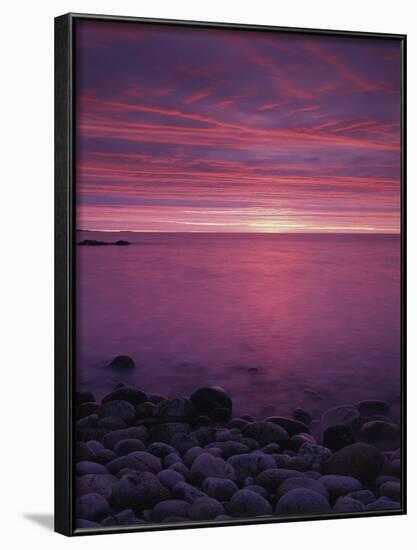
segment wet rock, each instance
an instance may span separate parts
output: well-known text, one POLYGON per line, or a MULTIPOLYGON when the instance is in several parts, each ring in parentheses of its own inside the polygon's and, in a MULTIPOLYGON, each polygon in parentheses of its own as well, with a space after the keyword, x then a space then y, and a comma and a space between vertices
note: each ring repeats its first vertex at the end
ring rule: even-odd
POLYGON ((75 448, 75 456, 78 462, 79 461, 88 461, 92 459, 94 457, 95 453, 89 447, 85 442, 77 442, 75 448))
POLYGON ((324 431, 323 436, 323 446, 328 447, 331 451, 335 452, 351 444, 355 443, 355 437, 351 426, 337 425, 329 427, 324 431))
POLYGON ((118 430, 108 433, 103 437, 102 441, 103 445, 107 448, 113 449, 116 443, 124 439, 138 439, 146 444, 148 439, 148 432, 147 427, 141 426, 139 427, 132 427, 124 429, 118 430))
POLYGON ((218 387, 204 387, 195 391, 191 396, 191 400, 196 410, 198 415, 208 415, 209 417, 211 412, 217 408, 232 410, 232 400, 222 388, 218 387))
POLYGON ((362 490, 354 491, 346 494, 346 496, 351 498, 357 501, 359 501, 363 504, 366 505, 376 500, 376 498, 372 491, 364 489, 362 490))
POLYGON ((202 520, 206 520, 215 519, 216 516, 226 513, 222 504, 216 500, 207 496, 204 496, 194 501, 189 510, 189 515, 190 519, 197 521, 202 520))
POLYGON ((167 398, 161 395, 154 394, 150 394, 152 395, 149 395, 149 401, 155 404, 156 405, 160 402, 166 400, 167 398))
POLYGON ((177 499, 186 501, 187 502, 192 503, 201 498, 202 497, 206 496, 205 493, 200 490, 192 485, 183 481, 179 481, 172 489, 172 496, 177 499))
POLYGON ((233 467, 222 459, 214 457, 214 456, 208 453, 203 453, 196 458, 193 463, 190 471, 192 479, 195 483, 200 484, 207 478, 212 477, 218 477, 228 479, 234 479, 235 475, 233 467))
POLYGON ((374 420, 365 423, 362 427, 358 434, 358 439, 363 442, 373 445, 383 450, 388 450, 397 449, 400 442, 400 430, 396 424, 388 422, 374 420))
POLYGON ((236 441, 227 441, 227 442, 219 444, 219 448, 221 455, 222 459, 228 460, 232 456, 249 453, 250 448, 240 442, 236 441))
POLYGON ((249 483, 244 485, 244 489, 253 491, 264 498, 268 500, 268 493, 266 489, 265 488, 255 484, 249 483))
POLYGON ((307 469, 315 470, 320 471, 324 462, 331 457, 332 453, 331 450, 326 447, 315 444, 309 443, 304 443, 298 451, 298 456, 302 458, 307 464, 307 469))
POLYGON ((277 443, 271 443, 266 445, 260 450, 264 453, 269 454, 275 454, 280 452, 280 445, 277 443))
POLYGON ((108 430, 100 429, 91 429, 77 429, 76 436, 78 441, 82 441, 87 442, 91 440, 95 440, 102 441, 107 434, 109 433, 108 430))
POLYGON ((260 451, 255 451, 250 453, 232 456, 227 461, 234 471, 238 484, 242 484, 247 477, 256 477, 261 472, 275 467, 275 461, 273 457, 260 451))
POLYGON ((311 479, 306 476, 301 477, 294 477, 288 478, 283 481, 278 488, 277 492, 277 496, 280 498, 285 494, 294 489, 299 488, 303 488, 312 490, 318 493, 328 500, 329 500, 329 496, 328 492, 326 488, 320 481, 311 479))
POLYGON ((160 402, 155 406, 154 416, 166 422, 182 422, 191 420, 196 414, 195 408, 190 400, 186 398, 177 398, 173 399, 168 399, 160 402))
POLYGON ((124 386, 115 390, 108 394, 102 399, 102 403, 113 401, 126 401, 135 407, 142 403, 147 402, 147 397, 145 393, 135 388, 124 386))
POLYGON ((298 477, 303 476, 303 474, 294 470, 279 468, 272 468, 264 471, 257 475, 255 482, 262 487, 263 487, 270 493, 276 492, 281 483, 287 479, 293 477, 298 477))
POLYGON ((380 400, 366 400, 358 403, 357 408, 362 417, 366 419, 375 415, 390 416, 391 408, 388 402, 380 400))
POLYGON ((140 419, 151 418, 154 416, 155 406, 156 408, 155 404, 149 401, 146 401, 136 406, 136 416, 140 421, 140 419))
POLYGON ((365 506, 365 511, 374 511, 387 510, 400 509, 401 507, 400 503, 392 500, 384 496, 382 496, 373 502, 365 506))
POLYGON ((237 485, 233 481, 229 479, 225 479, 213 477, 209 477, 204 480, 201 486, 203 491, 209 496, 220 501, 225 501, 229 500, 238 489, 237 485))
POLYGON ((165 423, 153 426, 150 430, 150 438, 152 442, 161 442, 170 444, 173 436, 179 433, 189 433, 190 429, 189 425, 185 423, 173 422, 169 423, 165 423))
POLYGON ((232 440, 233 436, 232 432, 228 429, 225 428, 218 430, 214 433, 215 441, 220 442, 226 442, 230 440, 232 440))
POLYGON ((158 472, 157 476, 161 483, 171 491, 177 483, 186 481, 183 475, 176 471, 168 469, 158 472))
POLYGON ((394 501, 401 502, 401 483, 398 481, 385 481, 379 488, 379 493, 381 497, 386 497, 394 501))
POLYGON ((114 476, 106 474, 89 474, 76 478, 76 494, 80 496, 91 493, 95 493, 101 495, 109 501, 112 497, 114 489, 117 484, 117 480, 114 476))
POLYGON ((194 419, 194 425, 197 427, 206 427, 212 425, 213 421, 212 420, 209 416, 205 415, 200 415, 194 419))
POLYGON ((103 403, 99 411, 100 417, 105 417, 112 416, 118 417, 123 420, 127 422, 131 421, 135 419, 135 409, 133 405, 127 401, 121 400, 111 400, 103 403))
POLYGON ((216 423, 223 424, 227 423, 230 419, 232 415, 232 413, 231 409, 223 407, 217 407, 210 412, 210 417, 212 421, 216 423))
POLYGON ((334 500, 341 496, 345 496, 349 493, 362 490, 363 486, 359 480, 350 476, 340 475, 325 475, 320 478, 320 482, 325 486, 329 494, 331 500, 334 500))
POLYGON ((226 426, 228 429, 232 429, 236 428, 242 431, 249 423, 248 421, 244 420, 241 418, 234 418, 228 422, 226 426))
POLYGON ((78 498, 76 502, 76 514, 78 518, 89 520, 94 520, 98 521, 102 519, 110 514, 110 507, 106 499, 102 496, 98 494, 94 493, 89 493, 78 498))
POLYGON ((308 426, 312 422, 313 418, 311 414, 301 408, 298 408, 294 410, 293 414, 293 418, 298 421, 308 426))
POLYGON ((190 435, 196 439, 197 439, 199 445, 203 447, 213 442, 214 442, 214 432, 212 428, 208 427, 201 427, 196 430, 190 433, 190 435))
POLYGON ((181 455, 185 453, 190 449, 194 447, 198 446, 198 440, 190 435, 186 433, 176 433, 171 439, 170 444, 179 451, 181 455))
POLYGON ((148 508, 152 507, 159 502, 168 499, 170 495, 168 490, 155 475, 149 472, 142 472, 138 473, 132 473, 124 475, 119 481, 113 492, 114 505, 116 510, 123 510, 129 508, 139 513, 148 508))
POLYGON ((191 448, 187 450, 183 457, 183 460, 186 466, 190 468, 197 457, 206 452, 208 451, 197 445, 197 446, 191 448))
POLYGON ((309 429, 307 425, 301 422, 294 419, 281 416, 273 416, 266 418, 266 421, 271 422, 277 425, 282 427, 287 433, 290 437, 296 435, 300 433, 309 433, 309 429))
POLYGON ((172 446, 168 444, 155 442, 156 443, 152 443, 148 446, 147 451, 148 452, 162 459, 166 457, 168 455, 172 453, 177 453, 177 450, 172 446))
POLYGON ((259 450, 260 446, 258 442, 254 439, 250 437, 240 437, 238 441, 242 444, 246 446, 252 451, 259 450))
POLYGON ((360 428, 361 422, 361 418, 359 412, 357 408, 352 406, 339 406, 328 409, 324 412, 321 418, 321 426, 323 433, 328 428, 332 426, 347 426, 351 427, 354 431, 360 428))
POLYGON ((126 526, 133 525, 141 525, 146 523, 144 520, 137 518, 133 510, 127 509, 110 516, 109 516, 102 521, 101 524, 103 526, 122 525, 126 526))
POLYGON ((137 439, 126 439, 117 442, 114 447, 114 452, 119 456, 123 456, 131 453, 137 451, 145 451, 145 445, 141 440, 137 439))
POLYGON ((167 468, 172 465, 176 463, 183 463, 183 462, 179 455, 177 450, 176 452, 166 455, 163 461, 164 468, 167 468))
POLYGON ((335 453, 328 459, 324 463, 322 469, 324 474, 336 474, 352 476, 366 484, 372 484, 383 468, 384 462, 384 458, 381 452, 374 447, 363 443, 355 443, 340 450, 335 453))
POLYGON ((87 416, 86 416, 76 421, 76 427, 77 431, 81 429, 89 428, 92 429, 96 428, 99 418, 98 414, 92 414, 87 416))
POLYGON ((100 418, 97 423, 97 427, 100 429, 113 430, 123 429, 128 427, 124 420, 119 417, 113 416, 105 416, 107 417, 100 418))
POLYGON ((165 520, 170 517, 177 517, 188 518, 190 505, 187 501, 179 500, 172 499, 170 500, 166 500, 159 503, 153 508, 152 513, 152 520, 156 522, 161 522, 165 520))
POLYGON ((297 488, 285 493, 279 500, 276 509, 277 514, 287 515, 310 514, 320 514, 329 513, 331 510, 330 506, 326 498, 317 492, 306 488, 297 488))
POLYGON ((83 403, 90 402, 94 402, 96 401, 95 397, 92 392, 86 391, 77 391, 79 392, 75 392, 74 398, 74 402, 76 406, 82 405, 83 403))
POLYGON ((348 513, 363 512, 365 509, 365 505, 359 501, 352 498, 348 496, 344 496, 337 499, 332 511, 335 513, 348 513))
POLYGON ((113 474, 117 474, 121 469, 126 468, 140 472, 150 472, 156 474, 162 469, 160 459, 149 453, 141 451, 136 451, 124 456, 118 457, 107 464, 108 470, 113 474))
POLYGON ((168 470, 172 470, 179 473, 184 477, 185 481, 189 481, 191 477, 191 475, 190 471, 186 466, 185 464, 177 462, 168 467, 168 470))
POLYGON ((75 470, 77 476, 83 476, 89 474, 109 474, 109 470, 101 464, 95 462, 89 461, 81 461, 77 462, 75 470))
POLYGON ((116 458, 116 454, 111 450, 107 449, 102 449, 104 450, 97 451, 91 460, 100 464, 106 465, 109 462, 115 458, 116 458))
POLYGON ((317 445, 317 442, 315 438, 310 434, 301 433, 295 435, 290 438, 290 444, 291 448, 297 451, 299 450, 304 443, 307 443, 317 445))
POLYGON ((287 431, 280 426, 271 422, 263 421, 250 423, 243 431, 243 436, 255 439, 261 446, 271 443, 279 443, 287 441, 289 438, 287 431))
POLYGON ((133 359, 128 356, 120 355, 121 356, 117 356, 110 362, 109 366, 112 368, 119 370, 129 370, 133 368, 135 368, 135 364, 133 360, 133 359))
POLYGON ((251 490, 245 489, 241 489, 234 494, 226 507, 227 513, 236 518, 253 517, 272 515, 272 508, 269 502, 264 498, 262 496, 251 490))
POLYGON ((76 409, 76 417, 77 419, 81 419, 91 415, 95 414, 99 411, 100 407, 99 403, 93 402, 85 402, 75 407, 77 408, 76 409))

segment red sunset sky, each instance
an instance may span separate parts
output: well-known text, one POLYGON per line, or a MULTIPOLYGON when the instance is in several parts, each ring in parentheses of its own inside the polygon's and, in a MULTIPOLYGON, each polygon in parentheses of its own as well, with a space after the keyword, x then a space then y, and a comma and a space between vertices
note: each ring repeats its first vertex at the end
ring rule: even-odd
POLYGON ((77 228, 93 230, 263 232, 399 232, 400 222, 400 42, 395 40, 205 29, 125 23, 80 21, 76 27, 77 143, 77 228))

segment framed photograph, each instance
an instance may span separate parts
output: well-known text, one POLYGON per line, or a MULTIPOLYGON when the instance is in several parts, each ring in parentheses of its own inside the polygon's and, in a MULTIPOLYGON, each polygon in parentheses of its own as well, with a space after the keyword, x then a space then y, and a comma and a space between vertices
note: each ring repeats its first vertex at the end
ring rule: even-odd
POLYGON ((405 150, 406 36, 400 35, 69 14, 55 19, 56 149, 55 530, 70 535, 402 514, 406 512, 405 437, 405 150))

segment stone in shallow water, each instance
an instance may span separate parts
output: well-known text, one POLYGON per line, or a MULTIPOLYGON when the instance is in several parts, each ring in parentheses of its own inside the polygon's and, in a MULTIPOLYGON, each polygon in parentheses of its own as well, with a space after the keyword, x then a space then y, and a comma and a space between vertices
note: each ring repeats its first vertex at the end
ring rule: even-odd
POLYGON ((191 400, 196 410, 199 415, 210 415, 212 411, 218 408, 232 410, 232 401, 228 394, 220 387, 204 387, 196 390, 191 396, 191 400))
POLYGON ((359 501, 352 498, 348 496, 345 496, 338 498, 334 506, 332 511, 335 513, 342 513, 363 512, 365 509, 365 505, 359 501))
POLYGON ((356 443, 341 449, 335 453, 328 459, 324 463, 322 469, 324 474, 336 474, 352 476, 366 484, 372 484, 380 473, 384 464, 384 457, 380 451, 373 446, 362 443, 356 443))
POLYGON ((361 418, 359 412, 357 408, 353 406, 337 406, 339 407, 334 407, 327 410, 322 414, 321 421, 321 427, 323 432, 328 428, 332 426, 342 426, 340 425, 350 426, 354 431, 359 429, 361 422, 361 418))
POLYGON ((81 419, 91 415, 95 414, 99 411, 100 407, 99 403, 93 402, 85 402, 81 404, 77 406, 76 405, 75 413, 77 419, 81 419))
POLYGON ((185 423, 175 422, 169 422, 153 426, 150 430, 150 438, 152 442, 161 442, 165 443, 170 444, 173 436, 179 433, 189 433, 190 429, 189 425, 185 423))
POLYGON ((206 452, 198 456, 194 461, 190 470, 193 481, 198 484, 202 483, 203 480, 209 477, 217 477, 229 479, 235 479, 235 473, 233 467, 222 459, 214 457, 212 454, 206 452))
POLYGON ((109 365, 112 368, 120 370, 129 369, 135 368, 135 364, 132 358, 128 356, 122 355, 113 358, 109 365))
POLYGON ((355 437, 351 426, 339 425, 329 427, 324 431, 323 436, 323 445, 328 448, 335 452, 351 444, 355 443, 355 437))
POLYGON ((329 513, 331 508, 326 498, 317 492, 306 488, 297 488, 285 493, 279 500, 276 509, 277 514, 291 515, 304 514, 314 514, 329 513))
POLYGON ((357 408, 364 419, 368 418, 375 415, 390 416, 391 408, 388 402, 380 400, 366 400, 358 403, 357 408))
POLYGON ((95 397, 92 392, 86 391, 77 391, 79 392, 75 392, 74 398, 74 402, 77 406, 87 402, 94 402, 96 401, 95 397))
POLYGON ((136 416, 138 419, 142 419, 149 418, 153 417, 155 409, 155 404, 149 401, 146 401, 136 406, 136 416))
POLYGON ((110 513, 110 507, 106 499, 101 495, 94 493, 89 493, 78 498, 76 502, 76 514, 78 518, 90 520, 100 520, 109 515, 110 513))
POLYGON ((138 439, 145 443, 147 442, 148 438, 148 432, 147 428, 143 426, 137 427, 130 427, 125 429, 117 430, 108 433, 103 437, 102 441, 103 445, 107 448, 113 449, 116 443, 124 439, 138 439))
POLYGON ((272 443, 278 443, 287 441, 289 438, 287 431, 280 426, 271 422, 263 421, 258 422, 254 422, 245 427, 243 431, 243 435, 254 439, 262 446, 272 443))
POLYGON ((116 510, 122 510, 130 508, 136 512, 140 513, 145 509, 152 507, 159 502, 168 499, 170 495, 168 490, 160 481, 156 476, 148 472, 130 473, 123 476, 119 481, 113 491, 113 496, 114 506, 116 510))
POLYGON ((304 488, 312 490, 322 495, 327 500, 329 500, 329 494, 325 486, 320 481, 311 479, 306 476, 302 477, 295 477, 289 478, 283 481, 278 488, 277 495, 279 498, 288 492, 294 489, 299 488, 304 488))
POLYGON ((154 412, 154 416, 165 421, 187 421, 193 418, 196 413, 195 409, 192 403, 189 399, 183 397, 181 398, 168 399, 160 402, 156 405, 154 412))
POLYGON ((236 518, 255 517, 271 515, 272 513, 272 508, 269 502, 264 498, 262 496, 251 490, 245 489, 241 489, 234 494, 226 507, 227 513, 236 518))
POLYGON ((127 401, 123 400, 113 400, 104 402, 100 408, 99 413, 100 417, 117 417, 127 422, 131 421, 135 419, 135 409, 133 405, 127 401))
POLYGON ((301 408, 298 408, 294 410, 293 414, 293 418, 296 420, 308 425, 312 422, 313 418, 311 414, 301 408))
POLYGON ((214 519, 216 516, 224 514, 225 512, 223 505, 212 497, 204 496, 194 501, 189 510, 189 515, 190 519, 198 521, 199 520, 207 520, 214 519))
POLYGON ((103 403, 111 401, 118 400, 126 401, 136 407, 136 406, 147 401, 147 395, 143 392, 135 388, 127 386, 123 386, 115 390, 103 397, 102 402, 103 403))
POLYGON ((153 521, 160 522, 165 520, 170 517, 174 517, 187 518, 189 513, 190 505, 187 501, 172 499, 170 500, 166 500, 159 503, 153 508, 151 516, 153 521))
POLYGON ((307 425, 301 422, 294 419, 281 416, 273 416, 266 418, 266 421, 271 422, 284 428, 290 437, 296 435, 300 433, 309 433, 309 429, 307 425))
POLYGON ((325 486, 329 494, 331 500, 334 500, 349 493, 363 489, 361 482, 357 479, 350 476, 338 475, 325 475, 320 478, 320 482, 325 486))
POLYGON ((237 485, 231 480, 213 477, 209 477, 204 480, 202 484, 202 489, 207 495, 220 501, 225 501, 229 500, 238 489, 237 485))
POLYGON ((365 423, 362 427, 358 434, 358 439, 363 442, 373 445, 383 450, 390 450, 397 449, 400 441, 400 431, 397 425, 393 423, 374 420, 365 423))

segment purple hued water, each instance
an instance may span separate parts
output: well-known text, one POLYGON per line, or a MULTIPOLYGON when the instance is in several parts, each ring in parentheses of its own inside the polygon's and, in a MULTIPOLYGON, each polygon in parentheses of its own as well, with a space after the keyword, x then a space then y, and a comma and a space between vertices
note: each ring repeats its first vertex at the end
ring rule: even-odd
POLYGON ((77 388, 93 390, 99 398, 121 380, 148 392, 171 396, 189 395, 196 387, 218 384, 231 394, 236 414, 252 414, 258 418, 275 413, 287 414, 301 405, 315 414, 332 405, 349 404, 368 398, 388 399, 397 408, 400 396, 400 238, 396 235, 326 235, 238 234, 87 233, 77 232, 77 242, 86 237, 109 241, 127 238, 133 245, 124 247, 77 247, 77 359, 76 380, 77 388), (106 365, 117 355, 131 355, 138 367, 130 372, 119 374, 106 365))

